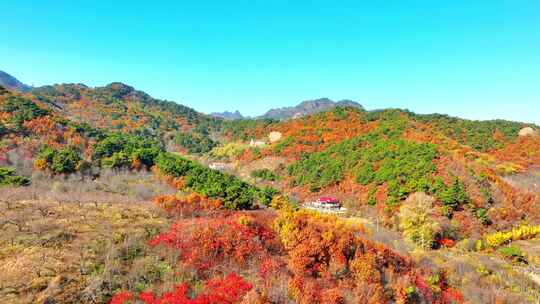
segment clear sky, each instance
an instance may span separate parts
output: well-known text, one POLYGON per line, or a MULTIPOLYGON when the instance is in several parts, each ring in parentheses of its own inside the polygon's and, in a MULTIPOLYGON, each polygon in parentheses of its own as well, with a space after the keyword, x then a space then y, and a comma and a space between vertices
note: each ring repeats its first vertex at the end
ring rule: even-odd
POLYGON ((0 68, 29 84, 38 85, 79 81, 90 86, 102 86, 114 81, 124 82, 159 98, 176 101, 204 112, 239 109, 243 114, 258 115, 272 107, 293 105, 302 100, 324 97, 356 100, 369 109, 392 107, 406 108, 419 113, 437 112, 475 119, 501 118, 540 123, 540 1, 455 0, 449 1, 268 1, 249 0, 243 1, 26 1, 0 0, 0 68))

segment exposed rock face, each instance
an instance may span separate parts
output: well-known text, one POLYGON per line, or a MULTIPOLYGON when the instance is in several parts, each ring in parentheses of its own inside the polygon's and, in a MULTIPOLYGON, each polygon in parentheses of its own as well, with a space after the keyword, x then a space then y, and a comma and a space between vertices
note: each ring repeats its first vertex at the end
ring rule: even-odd
POLYGON ((530 127, 525 127, 519 131, 518 136, 522 137, 527 136, 532 136, 537 135, 538 132, 532 128, 530 127))
POLYGON ((267 118, 281 120, 293 118, 298 118, 307 115, 315 114, 316 113, 330 110, 337 107, 354 107, 358 108, 362 110, 365 109, 359 103, 349 100, 343 100, 336 102, 326 98, 304 101, 297 105, 292 107, 288 107, 273 109, 270 110, 265 114, 258 118, 267 118))
POLYGON ((268 137, 270 142, 272 143, 277 141, 281 139, 282 138, 282 134, 281 132, 273 131, 271 132, 270 132, 268 137))
POLYGON ((224 111, 226 112, 217 112, 211 113, 212 116, 221 118, 229 120, 232 120, 243 119, 244 117, 238 110, 234 112, 224 111))

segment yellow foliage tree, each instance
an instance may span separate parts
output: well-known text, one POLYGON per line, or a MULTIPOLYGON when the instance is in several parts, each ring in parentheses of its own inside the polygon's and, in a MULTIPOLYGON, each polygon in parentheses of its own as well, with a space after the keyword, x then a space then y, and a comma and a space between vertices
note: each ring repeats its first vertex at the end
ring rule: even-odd
POLYGON ((401 207, 398 217, 399 217, 399 226, 403 233, 405 238, 425 249, 430 249, 434 241, 435 236, 441 227, 431 218, 430 213, 434 199, 430 196, 424 193, 418 192, 410 195, 401 207))

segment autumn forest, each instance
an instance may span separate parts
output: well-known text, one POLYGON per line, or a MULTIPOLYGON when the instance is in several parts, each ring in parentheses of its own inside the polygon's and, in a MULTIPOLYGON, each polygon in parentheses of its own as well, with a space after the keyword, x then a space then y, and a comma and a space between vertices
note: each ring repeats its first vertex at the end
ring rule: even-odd
POLYGON ((441 114, 419 114, 399 109, 368 110, 345 104, 291 118, 227 119, 204 114, 175 102, 156 99, 121 82, 101 87, 89 87, 83 84, 59 84, 22 90, 0 86, 0 303, 22 303, 201 304, 268 303, 335 304, 356 303, 538 303, 540 291, 540 127, 534 124, 502 120, 468 120, 441 114))

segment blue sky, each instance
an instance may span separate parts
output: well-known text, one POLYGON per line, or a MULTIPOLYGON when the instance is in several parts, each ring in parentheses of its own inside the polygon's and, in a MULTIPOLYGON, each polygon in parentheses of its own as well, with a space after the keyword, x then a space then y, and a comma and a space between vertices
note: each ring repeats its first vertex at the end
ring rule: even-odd
POLYGON ((0 0, 0 38, 0 68, 29 84, 39 85, 70 82, 81 82, 91 86, 101 86, 114 81, 124 82, 159 98, 176 101, 204 112, 238 110, 247 115, 258 115, 273 107, 293 105, 302 100, 324 97, 357 100, 368 109, 393 107, 406 108, 419 113, 440 112, 467 118, 482 119, 501 118, 540 123, 540 1, 404 1, 83 1, 22 1, 0 0))

